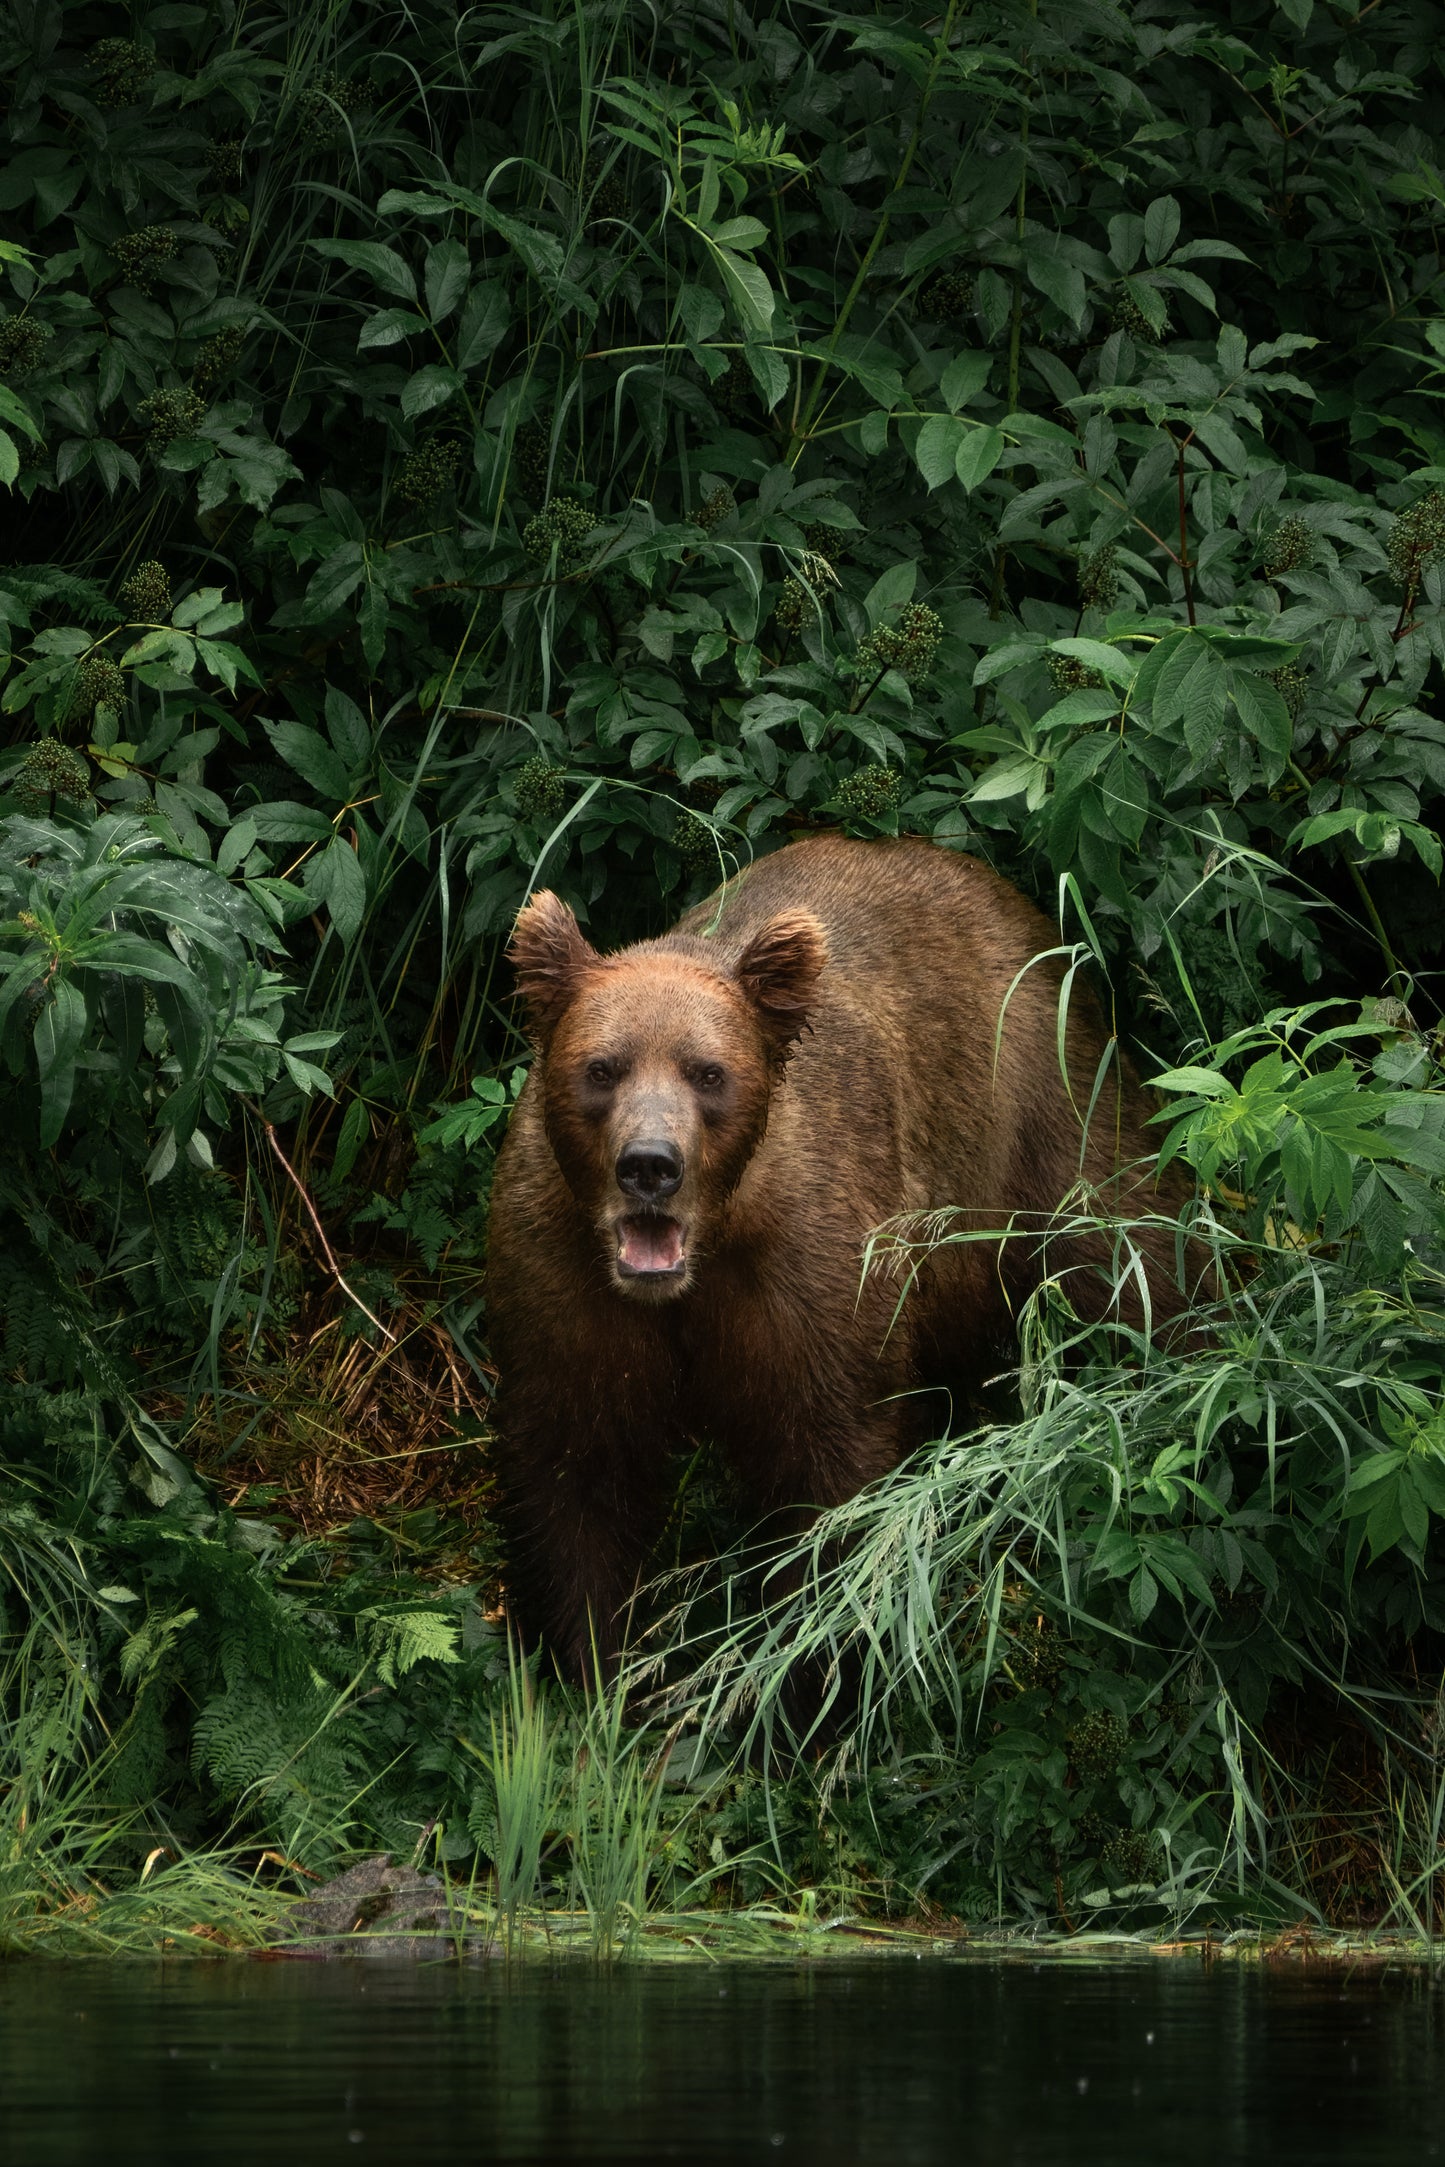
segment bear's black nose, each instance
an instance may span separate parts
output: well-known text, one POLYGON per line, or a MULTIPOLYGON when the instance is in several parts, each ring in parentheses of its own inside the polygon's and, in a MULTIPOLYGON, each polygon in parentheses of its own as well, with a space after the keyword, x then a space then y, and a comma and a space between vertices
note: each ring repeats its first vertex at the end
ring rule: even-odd
POLYGON ((645 1140, 627 1145, 620 1154, 616 1166, 616 1176, 619 1187, 627 1194, 644 1203, 654 1203, 675 1194, 683 1179, 684 1160, 680 1150, 668 1140, 645 1140))

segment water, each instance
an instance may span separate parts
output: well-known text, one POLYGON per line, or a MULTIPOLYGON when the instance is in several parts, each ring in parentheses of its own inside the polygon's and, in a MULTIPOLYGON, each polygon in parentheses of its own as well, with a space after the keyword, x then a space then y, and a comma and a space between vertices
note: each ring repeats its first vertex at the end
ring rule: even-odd
POLYGON ((9 2167, 55 2162, 246 2162, 248 2167, 322 2167, 330 2161, 445 2162, 879 2162, 884 2167, 1133 2167, 1406 2163, 1445 2159, 1445 1992, 1420 1973, 1303 1976, 1151 1958, 1114 1966, 926 1959, 785 1969, 732 1965, 614 1971, 285 1964, 0 1964, 0 2158, 9 2167))

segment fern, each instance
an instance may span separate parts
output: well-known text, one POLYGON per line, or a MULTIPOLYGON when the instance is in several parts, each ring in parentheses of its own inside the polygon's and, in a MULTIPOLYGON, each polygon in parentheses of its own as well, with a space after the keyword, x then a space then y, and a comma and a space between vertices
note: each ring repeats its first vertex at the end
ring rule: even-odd
POLYGON ((439 1611, 412 1611, 388 1612, 372 1608, 357 1614, 358 1635, 361 1645, 374 1661, 379 1679, 390 1688, 419 1661, 430 1660, 453 1665, 459 1660, 458 1647, 459 1629, 456 1620, 439 1611))

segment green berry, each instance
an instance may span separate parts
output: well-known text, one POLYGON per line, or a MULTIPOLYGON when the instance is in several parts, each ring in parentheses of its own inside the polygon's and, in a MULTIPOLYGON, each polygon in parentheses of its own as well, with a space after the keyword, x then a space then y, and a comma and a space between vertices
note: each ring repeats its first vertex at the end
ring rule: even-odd
POLYGON ((1410 598, 1415 594, 1425 571, 1445 550, 1445 494, 1433 489, 1399 516, 1392 526, 1387 542, 1387 553, 1391 570, 1410 598))
POLYGON ((33 813, 43 812, 54 798, 63 798, 75 803, 84 803, 90 796, 88 764, 79 753, 54 739, 43 739, 32 747, 14 777, 11 788, 25 811, 33 813))
POLYGON ((696 513, 696 523, 709 532, 731 516, 737 509, 736 499, 732 489, 722 484, 710 494, 696 513))
POLYGON ((143 293, 149 292, 160 266, 176 255, 177 243, 175 235, 161 225, 152 225, 118 237, 109 244, 109 250, 126 280, 143 293))
POLYGON ((551 441, 547 430, 535 421, 529 421, 517 429, 513 442, 511 464, 512 470, 525 494, 535 502, 545 497, 551 461, 551 441))
POLYGON ((885 823, 896 814, 904 794, 904 780, 898 773, 886 767, 874 765, 856 770, 841 780, 834 791, 833 803, 844 823, 885 823))
POLYGON ((1128 1726, 1122 1717, 1110 1710, 1092 1710, 1084 1713, 1068 1734, 1070 1760, 1077 1774, 1085 1780, 1099 1780, 1114 1773, 1122 1760, 1128 1743, 1128 1726))
POLYGON ((141 563, 120 588, 120 601, 127 612, 129 621, 155 624, 169 619, 172 603, 170 580, 163 565, 157 560, 148 560, 141 563))
POLYGON ((347 116, 368 106, 372 100, 370 86, 363 82, 345 80, 333 73, 321 77, 300 97, 296 108, 299 131, 303 141, 312 148, 323 148, 341 139, 347 132, 347 116))
POLYGON ((943 632, 942 620, 928 605, 913 602, 902 610, 896 624, 877 627, 861 644, 854 659, 859 676, 873 679, 887 669, 897 669, 911 686, 924 682, 930 673, 943 632))
POLYGON ((1111 1831, 1100 1849, 1100 1863, 1107 1881, 1115 1888, 1158 1882, 1163 1863, 1161 1850, 1154 1836, 1148 1831, 1117 1828, 1111 1831))
POLYGON ((1011 1667, 1020 1685, 1026 1689, 1039 1688, 1054 1691, 1066 1669, 1064 1646, 1058 1634, 1046 1619, 1035 1619, 1019 1629, 1016 1635, 1011 1667))
POLYGON ((727 366, 723 373, 710 387, 711 398, 720 415, 729 421, 740 421, 752 415, 755 409, 757 392, 752 373, 740 356, 735 353, 729 356, 727 366))
POLYGON ((26 375, 40 363, 53 336, 52 326, 29 316, 0 318, 0 379, 15 381, 26 375))
POLYGON ((561 812, 564 801, 565 770, 551 762, 544 755, 538 754, 528 759, 517 771, 513 781, 513 789, 518 812, 525 820, 538 821, 553 819, 561 812))
POLYGON ((578 501, 569 497, 557 497, 529 521, 523 533, 522 545, 527 555, 540 564, 551 564, 555 548, 557 569, 562 572, 576 568, 586 556, 586 542, 598 523, 594 514, 578 501))
POLYGON ((1308 671, 1297 662, 1285 665, 1270 674, 1270 679, 1283 698, 1291 720, 1297 718, 1304 704, 1309 680, 1308 671))
POLYGON ((590 164, 582 176, 581 191, 586 203, 586 223, 589 234, 596 238, 606 238, 600 229, 625 220, 632 210, 632 193, 619 163, 600 175, 590 164))
POLYGON ((83 659, 77 669, 67 710, 67 721, 88 723, 98 706, 117 708, 125 698, 125 680, 120 666, 108 655, 93 653, 83 659))
POLYGON ((783 582, 773 613, 777 624, 786 632, 798 631, 808 619, 812 608, 811 599, 800 580, 790 576, 783 582))
POLYGON ((130 39, 114 37, 100 40, 91 50, 89 57, 96 104, 105 109, 116 109, 138 102, 144 95, 155 72, 156 62, 154 52, 130 39))
POLYGON ((1047 658, 1047 668, 1055 688, 1062 693, 1101 687, 1104 681, 1099 671, 1072 656, 1050 653, 1047 658))
POLYGON ((1125 291, 1114 301, 1112 313, 1115 327, 1141 343, 1156 344, 1172 328, 1167 309, 1157 329, 1133 296, 1125 291))
POLYGON ((1081 566, 1079 574, 1079 593, 1083 608, 1109 609, 1117 599, 1120 587, 1116 564, 1116 546, 1110 542, 1093 553, 1081 566))
POLYGON ((686 870, 694 874, 717 870, 719 862, 719 848, 716 830, 708 821, 692 811, 683 811, 678 818, 671 839, 686 870))
POLYGON ((194 436, 204 420, 206 412, 206 402, 191 390, 168 389, 156 392, 139 406, 138 414, 149 426, 149 448, 153 454, 158 454, 174 441, 194 436))
POLYGON ((235 139, 216 142, 206 147, 204 157, 208 177, 215 187, 222 189, 239 185, 242 175, 242 146, 240 141, 235 139))
POLYGON ((204 340, 198 351, 192 371, 192 382, 198 392, 210 392, 232 375, 246 338, 246 327, 234 322, 204 340))
POLYGON ((418 506, 427 503, 453 483, 461 447, 453 441, 437 439, 407 454, 401 462, 392 492, 400 501, 418 506))
POLYGON ((1297 515, 1291 515, 1280 522, 1265 542, 1261 568, 1265 580, 1273 580, 1306 564, 1313 552, 1314 536, 1307 523, 1297 515))
POLYGON ((918 316, 943 325, 956 324, 969 314, 973 301, 973 281, 963 272, 955 268, 941 271, 926 282, 918 294, 916 305, 918 316))
POLYGON ((803 532, 806 548, 811 554, 824 560, 830 569, 845 555, 842 532, 815 521, 804 526, 803 532))

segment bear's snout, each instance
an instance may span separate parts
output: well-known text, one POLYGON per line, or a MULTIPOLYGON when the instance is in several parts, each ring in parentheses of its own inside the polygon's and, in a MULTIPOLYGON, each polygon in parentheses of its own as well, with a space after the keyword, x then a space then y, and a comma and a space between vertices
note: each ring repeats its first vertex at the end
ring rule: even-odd
POLYGON ((619 1188, 627 1195, 642 1203, 651 1205, 675 1194, 681 1186, 684 1174, 684 1157, 677 1145, 666 1139, 649 1139, 629 1143, 619 1154, 616 1164, 616 1178, 619 1188))

